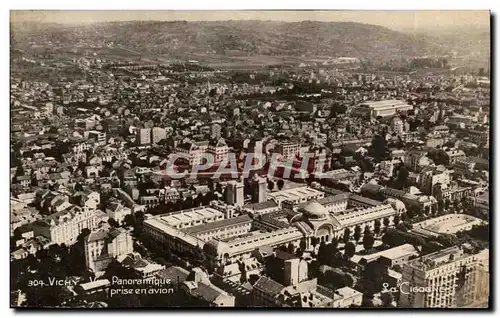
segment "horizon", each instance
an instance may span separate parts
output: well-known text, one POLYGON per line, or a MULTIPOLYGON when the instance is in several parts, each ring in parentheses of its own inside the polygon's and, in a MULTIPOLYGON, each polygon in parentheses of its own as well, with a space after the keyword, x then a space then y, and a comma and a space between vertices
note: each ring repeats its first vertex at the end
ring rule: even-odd
POLYGON ((326 11, 318 10, 274 11, 264 10, 260 11, 252 10, 245 11, 239 10, 206 10, 186 11, 160 10, 154 11, 146 10, 10 10, 10 23, 30 22, 41 23, 53 23, 67 25, 75 25, 120 22, 213 22, 244 21, 303 22, 309 21, 314 22, 345 22, 358 23, 381 26, 398 31, 418 31, 442 29, 447 30, 465 27, 479 29, 490 27, 490 14, 489 10, 452 11, 445 10, 441 11, 431 10, 399 11, 326 11))

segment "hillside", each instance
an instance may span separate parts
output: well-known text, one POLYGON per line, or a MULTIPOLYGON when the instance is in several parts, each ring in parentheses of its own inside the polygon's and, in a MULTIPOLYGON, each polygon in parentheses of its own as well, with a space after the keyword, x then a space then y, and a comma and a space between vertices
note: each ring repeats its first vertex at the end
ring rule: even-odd
POLYGON ((51 24, 21 24, 11 25, 11 38, 13 47, 21 48, 28 42, 42 44, 48 41, 63 46, 73 46, 85 44, 106 45, 111 43, 115 46, 119 45, 135 51, 158 55, 179 54, 219 54, 231 56, 278 55, 295 56, 349 56, 373 60, 382 60, 421 55, 429 55, 443 53, 443 47, 434 41, 429 41, 425 36, 404 34, 379 26, 347 22, 317 22, 307 21, 290 23, 270 21, 238 21, 192 22, 177 21, 173 22, 117 22, 75 26, 51 24))

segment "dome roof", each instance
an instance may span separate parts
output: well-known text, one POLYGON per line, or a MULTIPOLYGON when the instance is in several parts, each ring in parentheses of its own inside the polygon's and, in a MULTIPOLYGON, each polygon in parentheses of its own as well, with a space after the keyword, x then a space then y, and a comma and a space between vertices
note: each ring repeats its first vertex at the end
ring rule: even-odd
POLYGON ((302 210, 303 214, 309 218, 316 218, 314 219, 322 218, 326 217, 329 213, 325 207, 319 203, 315 201, 306 205, 302 210))
POLYGON ((394 210, 398 211, 405 210, 406 210, 406 208, 405 204, 401 201, 396 199, 388 198, 382 203, 386 204, 390 204, 394 210))

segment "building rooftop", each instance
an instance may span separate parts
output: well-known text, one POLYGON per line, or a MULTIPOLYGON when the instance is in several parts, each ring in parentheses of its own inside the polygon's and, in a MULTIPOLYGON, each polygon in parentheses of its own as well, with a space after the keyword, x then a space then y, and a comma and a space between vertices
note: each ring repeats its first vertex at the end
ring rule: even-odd
POLYGON ((217 229, 240 224, 247 223, 251 223, 252 219, 246 214, 232 218, 222 220, 203 224, 185 229, 184 233, 185 232, 191 234, 197 234, 210 231, 217 229))
POLYGON ((254 285, 253 288, 261 291, 266 294, 273 296, 273 297, 280 293, 284 288, 286 286, 284 286, 277 282, 267 277, 263 276, 261 276, 254 285))
POLYGON ((180 211, 158 216, 156 218, 169 225, 175 227, 189 223, 198 221, 205 222, 209 219, 217 217, 223 217, 224 215, 223 213, 213 208, 209 207, 201 207, 199 208, 184 210, 180 211))
POLYGON ((318 196, 323 194, 323 192, 314 189, 306 186, 302 186, 304 187, 300 187, 289 189, 268 193, 268 198, 276 200, 278 202, 282 202, 286 200, 290 201, 303 200, 318 196))

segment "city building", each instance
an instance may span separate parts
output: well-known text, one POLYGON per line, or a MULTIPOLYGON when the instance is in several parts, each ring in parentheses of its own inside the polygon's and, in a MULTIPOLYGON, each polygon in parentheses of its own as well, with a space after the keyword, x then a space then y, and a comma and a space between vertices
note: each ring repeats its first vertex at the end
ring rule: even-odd
MULTIPOLYGON (((166 139, 167 134, 165 129, 163 128, 157 127, 153 127, 151 130, 151 142, 152 144, 156 144, 162 140, 166 139)), ((147 144, 146 142, 143 144, 147 144)))
POLYGON ((230 205, 241 206, 245 205, 244 204, 244 186, 243 182, 239 181, 235 181, 233 180, 228 182, 226 190, 226 203, 230 205))
POLYGON ((33 223, 33 227, 35 235, 36 236, 40 235, 45 237, 55 244, 65 244, 68 246, 74 243, 82 230, 86 228, 92 231, 98 229, 101 223, 106 223, 108 218, 105 213, 99 210, 83 209, 73 205, 72 206, 62 211, 51 214, 33 223))
POLYGON ((442 216, 441 216, 413 224, 413 228, 411 231, 425 237, 436 237, 442 234, 452 234, 456 233, 460 231, 467 231, 471 230, 473 226, 481 225, 487 223, 487 222, 470 215, 462 214, 447 214, 442 216))
POLYGON ((398 113, 403 113, 413 109, 413 106, 406 103, 406 102, 399 100, 384 100, 380 101, 366 101, 354 107, 353 113, 370 119, 374 119, 378 117, 390 117, 395 115, 398 113))
POLYGON ((136 141, 137 145, 147 145, 151 144, 151 128, 140 128, 136 130, 136 141))
POLYGON ((87 268, 91 269, 94 272, 99 272, 105 270, 113 258, 133 252, 133 243, 131 235, 122 229, 112 229, 108 231, 104 230, 93 232, 86 237, 84 241, 85 256, 87 268))
POLYGON ((480 262, 482 265, 489 256, 483 253, 477 254, 468 254, 463 248, 457 247, 451 247, 421 257, 404 264, 402 271, 402 290, 400 298, 400 304, 402 307, 423 308, 449 308, 464 307, 472 304, 476 302, 478 289, 477 283, 477 273, 480 262))
POLYGON ((280 142, 276 145, 275 149, 276 153, 282 154, 281 155, 284 161, 294 159, 299 154, 300 148, 300 144, 293 142, 280 142))

